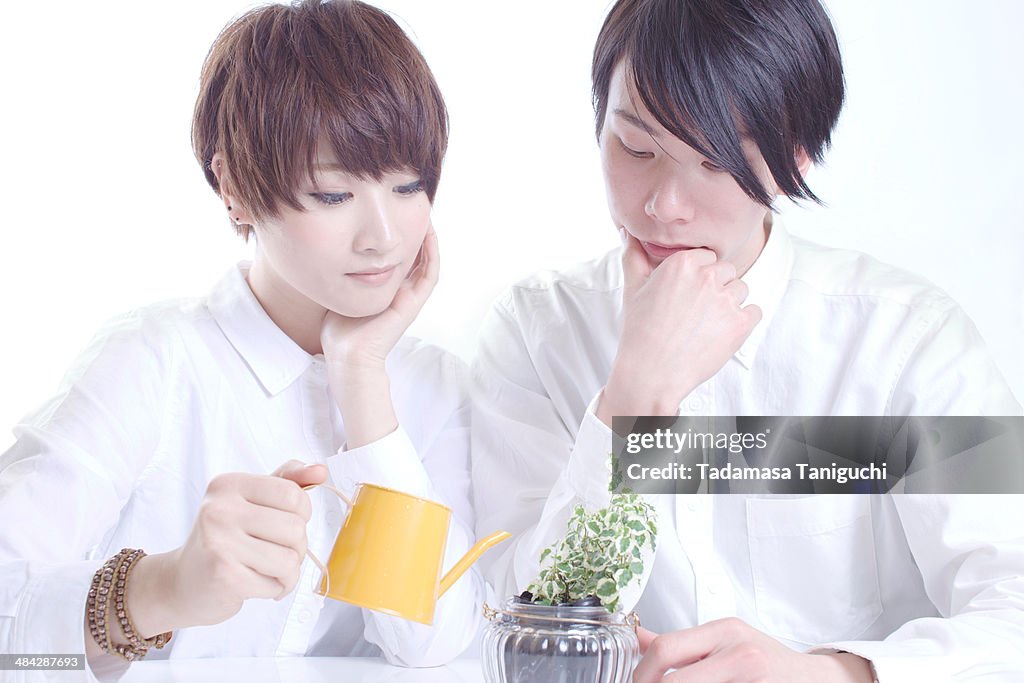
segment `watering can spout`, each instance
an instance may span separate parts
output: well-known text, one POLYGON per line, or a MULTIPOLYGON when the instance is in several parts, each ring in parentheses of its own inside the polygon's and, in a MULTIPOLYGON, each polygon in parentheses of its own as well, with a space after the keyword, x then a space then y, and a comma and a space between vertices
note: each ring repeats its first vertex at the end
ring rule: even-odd
POLYGON ((443 595, 466 570, 487 550, 497 544, 511 537, 511 534, 505 531, 500 531, 491 534, 477 542, 452 568, 443 578, 439 585, 438 596, 443 595))

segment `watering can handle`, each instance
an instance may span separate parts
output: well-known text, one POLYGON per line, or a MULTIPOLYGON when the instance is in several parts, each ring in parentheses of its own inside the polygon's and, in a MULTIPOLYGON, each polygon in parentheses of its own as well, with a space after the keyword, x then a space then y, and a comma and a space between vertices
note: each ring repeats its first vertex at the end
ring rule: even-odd
MULTIPOLYGON (((306 554, 314 563, 321 572, 321 581, 326 581, 325 594, 330 591, 330 577, 329 572, 325 564, 317 558, 315 554, 307 548, 306 554)), ((328 489, 334 493, 351 509, 353 504, 350 498, 340 490, 329 484, 323 483, 309 485, 302 487, 302 490, 307 491, 311 489, 319 487, 328 489)))
POLYGON ((499 531, 491 534, 478 541, 445 575, 439 585, 438 596, 443 595, 466 570, 487 550, 497 544, 506 540, 511 537, 511 533, 504 531, 499 531))

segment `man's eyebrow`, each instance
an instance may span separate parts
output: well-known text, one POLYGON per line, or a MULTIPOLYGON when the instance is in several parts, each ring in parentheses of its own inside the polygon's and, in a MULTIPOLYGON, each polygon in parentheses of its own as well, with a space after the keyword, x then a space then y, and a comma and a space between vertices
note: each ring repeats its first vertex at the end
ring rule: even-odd
POLYGON ((651 126, 634 114, 623 109, 615 109, 612 113, 624 119, 633 125, 647 133, 653 137, 657 138, 659 136, 657 131, 651 126))

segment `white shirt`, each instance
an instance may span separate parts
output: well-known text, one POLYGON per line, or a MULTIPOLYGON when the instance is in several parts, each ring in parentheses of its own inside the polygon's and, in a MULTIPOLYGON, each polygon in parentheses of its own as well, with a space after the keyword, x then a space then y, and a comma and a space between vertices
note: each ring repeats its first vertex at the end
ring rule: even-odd
MULTIPOLYGON (((115 320, 102 330, 66 377, 60 393, 15 428, 16 442, 0 461, 0 653, 84 653, 84 604, 93 572, 122 547, 140 547, 150 554, 173 550, 185 542, 210 479, 223 472, 268 473, 290 459, 327 464, 335 486, 352 491, 358 482, 373 482, 442 502, 454 510, 443 566, 449 569, 471 546, 472 514, 469 489, 469 416, 464 367, 452 354, 405 337, 386 359, 399 428, 381 441, 346 451, 344 425, 328 389, 324 358, 305 353, 270 320, 247 286, 245 264, 231 270, 206 298, 150 306, 115 320)), ((435 666, 457 657, 476 633, 484 587, 477 571, 468 572, 439 600, 432 628, 314 595, 320 572, 307 559, 296 589, 282 601, 252 599, 223 624, 179 630, 164 650, 150 650, 149 658, 382 654, 393 663, 411 666, 435 666)), ((343 519, 343 507, 331 492, 311 490, 314 514, 307 528, 309 549, 326 562, 343 519)))
MULTIPOLYGON (((622 597, 625 609, 636 608, 646 626, 662 633, 734 615, 796 648, 837 647, 874 660, 880 681, 963 680, 989 672, 1024 677, 1024 496, 916 496, 912 495, 762 496, 733 495, 648 496, 658 511, 659 535, 656 556, 641 581, 622 597)), ((764 316, 749 338, 719 372, 681 401, 679 415, 1020 415, 1022 410, 991 360, 971 321, 946 295, 924 281, 855 252, 827 248, 792 237, 777 223, 761 256, 743 279, 764 316)), ((568 514, 577 503, 593 508, 606 505, 612 433, 593 413, 616 352, 621 321, 621 249, 568 271, 540 273, 511 288, 492 309, 485 323, 474 371, 474 491, 480 528, 508 528, 516 537, 482 562, 499 595, 518 593, 536 576, 540 551, 563 535, 568 514)))

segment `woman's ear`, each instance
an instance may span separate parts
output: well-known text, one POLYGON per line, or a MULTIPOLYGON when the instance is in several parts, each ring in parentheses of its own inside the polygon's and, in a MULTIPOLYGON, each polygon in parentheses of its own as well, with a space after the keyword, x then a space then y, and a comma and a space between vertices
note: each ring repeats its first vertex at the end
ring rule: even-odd
POLYGON ((214 154, 211 163, 211 168, 217 180, 220 195, 228 212, 231 221, 235 226, 252 225, 252 218, 248 211, 241 203, 232 190, 229 171, 224 156, 219 152, 214 154))

